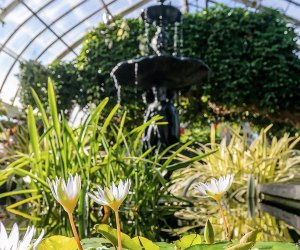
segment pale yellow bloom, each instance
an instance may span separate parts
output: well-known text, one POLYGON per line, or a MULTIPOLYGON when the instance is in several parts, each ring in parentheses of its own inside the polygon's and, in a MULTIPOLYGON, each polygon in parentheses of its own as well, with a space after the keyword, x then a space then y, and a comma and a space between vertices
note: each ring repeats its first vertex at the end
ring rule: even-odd
POLYGON ((131 185, 131 181, 128 179, 124 182, 121 180, 119 183, 118 187, 116 186, 114 182, 112 184, 110 188, 105 187, 102 189, 98 184, 97 186, 97 190, 99 191, 94 191, 93 195, 92 193, 87 194, 97 203, 101 205, 105 205, 110 207, 115 211, 117 211, 126 197, 129 191, 131 185))
POLYGON ((73 213, 77 203, 80 196, 81 186, 81 180, 77 173, 74 177, 70 174, 67 183, 66 183, 64 179, 56 177, 56 179, 52 181, 50 181, 47 177, 47 181, 54 197, 63 207, 67 213, 73 213))
POLYGON ((217 180, 213 178, 210 182, 205 183, 201 183, 201 182, 195 186, 195 190, 199 191, 201 194, 209 196, 219 202, 222 198, 222 197, 230 187, 232 185, 233 181, 233 175, 229 175, 225 176, 222 176, 217 180))

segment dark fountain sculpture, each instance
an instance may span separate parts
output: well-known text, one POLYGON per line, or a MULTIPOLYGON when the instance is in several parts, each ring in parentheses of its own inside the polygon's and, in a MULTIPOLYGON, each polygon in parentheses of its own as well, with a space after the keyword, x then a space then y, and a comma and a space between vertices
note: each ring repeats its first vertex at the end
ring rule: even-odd
POLYGON ((177 25, 181 22, 182 14, 178 9, 170 5, 164 5, 165 0, 160 0, 157 5, 151 6, 142 11, 141 16, 146 25, 153 25, 157 28, 155 35, 152 39, 150 45, 155 55, 150 55, 136 59, 121 62, 115 66, 111 73, 116 86, 120 90, 121 85, 129 85, 136 86, 144 90, 143 98, 148 107, 144 119, 145 122, 157 115, 163 116, 162 121, 167 122, 167 125, 159 125, 153 124, 148 127, 143 136, 143 144, 145 150, 154 146, 158 146, 163 149, 179 141, 180 133, 180 126, 178 113, 173 103, 178 90, 184 87, 196 84, 200 84, 208 78, 209 70, 208 66, 198 59, 185 57, 181 55, 177 56, 177 25), (170 46, 170 40, 165 30, 167 25, 174 25, 175 35, 173 49, 174 51, 172 55, 168 55, 166 51, 170 46))

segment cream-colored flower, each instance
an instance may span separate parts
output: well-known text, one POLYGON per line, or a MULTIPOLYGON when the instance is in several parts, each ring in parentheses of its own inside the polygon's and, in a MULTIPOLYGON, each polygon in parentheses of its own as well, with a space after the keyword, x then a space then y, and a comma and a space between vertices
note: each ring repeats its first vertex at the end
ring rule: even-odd
POLYGON ((201 194, 210 196, 211 197, 217 201, 220 201, 225 192, 229 189, 233 182, 233 175, 228 175, 226 176, 222 176, 217 180, 213 178, 210 182, 204 183, 200 183, 195 186, 195 190, 199 191, 201 194))
POLYGON ((129 191, 131 185, 131 181, 128 179, 124 182, 121 180, 119 183, 118 187, 116 186, 114 182, 112 184, 110 188, 104 187, 104 189, 102 189, 98 184, 97 187, 98 191, 94 191, 94 194, 89 193, 88 195, 97 203, 101 205, 105 205, 110 207, 115 211, 117 211, 122 203, 125 199, 129 191))
POLYGON ((19 225, 15 224, 14 225, 9 235, 9 237, 4 226, 0 221, 0 250, 27 250, 31 249, 35 250, 39 244, 42 239, 44 234, 44 230, 42 230, 42 232, 38 238, 39 239, 36 239, 34 243, 31 242, 33 237, 35 233, 35 229, 34 226, 30 227, 28 227, 26 232, 22 240, 18 239, 20 238, 18 226, 19 225))
POLYGON ((77 174, 73 177, 70 173, 67 183, 63 180, 65 179, 56 177, 56 180, 54 180, 50 181, 47 177, 47 181, 54 197, 63 207, 67 213, 73 213, 77 203, 80 196, 81 186, 81 179, 79 175, 77 174))

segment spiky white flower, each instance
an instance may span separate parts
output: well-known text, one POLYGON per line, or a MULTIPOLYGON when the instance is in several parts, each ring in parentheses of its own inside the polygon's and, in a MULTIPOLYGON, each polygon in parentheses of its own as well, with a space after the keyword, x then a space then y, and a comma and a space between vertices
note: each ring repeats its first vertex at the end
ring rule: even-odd
POLYGON ((111 183, 113 184, 109 187, 111 188, 104 187, 103 189, 98 185, 96 186, 98 191, 94 191, 93 195, 92 193, 87 194, 97 203, 101 205, 105 205, 110 207, 115 211, 117 211, 122 203, 125 199, 128 194, 131 184, 131 182, 128 178, 124 183, 121 179, 117 188, 114 182, 111 183))
POLYGON ((65 181, 62 177, 60 178, 56 177, 56 179, 51 181, 47 177, 47 181, 54 197, 63 207, 67 213, 72 213, 74 210, 80 196, 81 186, 81 179, 79 175, 77 173, 74 177, 70 174, 68 178, 67 184, 65 181))
POLYGON ((6 230, 3 224, 0 221, 0 250, 27 250, 31 249, 35 250, 39 244, 42 239, 44 234, 44 230, 43 229, 39 237, 35 240, 33 244, 31 242, 35 233, 35 229, 34 226, 30 227, 28 227, 25 234, 23 238, 23 240, 20 240, 18 225, 14 224, 9 236, 8 235, 6 230))
POLYGON ((227 175, 225 176, 221 176, 219 179, 219 180, 213 178, 210 182, 204 183, 198 183, 194 188, 201 193, 201 194, 210 196, 211 197, 217 201, 220 201, 225 192, 229 189, 233 182, 233 175, 227 175))

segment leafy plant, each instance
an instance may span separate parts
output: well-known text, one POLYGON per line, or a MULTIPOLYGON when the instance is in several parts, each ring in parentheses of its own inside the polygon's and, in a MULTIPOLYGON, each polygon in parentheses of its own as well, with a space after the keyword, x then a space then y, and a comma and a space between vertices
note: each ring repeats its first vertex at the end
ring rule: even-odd
POLYGON ((145 128, 150 124, 161 119, 156 117, 144 124, 130 131, 125 130, 126 113, 121 117, 117 116, 118 104, 108 112, 103 113, 108 101, 107 97, 99 105, 88 113, 84 121, 78 127, 72 128, 63 114, 58 113, 53 85, 49 80, 48 87, 48 100, 49 108, 44 107, 36 92, 31 90, 38 107, 37 114, 30 105, 28 111, 29 152, 20 152, 11 158, 15 159, 5 169, 0 171, 0 185, 4 185, 13 175, 18 183, 17 189, 10 192, 2 193, 0 197, 17 196, 22 196, 22 199, 6 207, 10 212, 32 220, 37 225, 45 225, 49 234, 60 233, 70 236, 70 226, 63 210, 57 204, 53 198, 45 178, 54 179, 57 175, 65 178, 70 174, 78 173, 82 181, 82 190, 79 200, 79 205, 75 215, 79 224, 79 233, 81 237, 87 236, 100 216, 105 223, 110 217, 109 209, 104 208, 104 215, 99 211, 101 207, 95 204, 87 198, 87 194, 96 184, 108 186, 113 181, 128 178, 132 180, 133 191, 120 214, 124 231, 132 235, 144 235, 151 239, 160 238, 161 229, 168 226, 165 219, 179 209, 178 205, 172 205, 171 200, 178 202, 177 198, 167 192, 168 183, 164 178, 162 173, 167 170, 171 171, 188 165, 191 161, 201 159, 207 155, 199 155, 194 159, 187 162, 172 162, 176 155, 186 149, 190 143, 178 147, 174 152, 170 153, 171 147, 160 153, 150 149, 146 152, 142 152, 141 136, 145 128), (17 208, 22 205, 28 205, 29 212, 17 208), (21 181, 24 176, 30 177, 28 182, 21 181), (41 128, 36 127, 39 121, 43 124, 41 128))
MULTIPOLYGON (((235 189, 242 188, 246 188, 249 175, 252 175, 258 183, 277 182, 282 182, 295 179, 300 178, 299 172, 300 162, 300 151, 295 148, 300 140, 300 137, 290 137, 287 133, 281 138, 274 137, 269 140, 268 132, 271 126, 261 130, 260 134, 251 142, 249 135, 240 134, 240 128, 228 128, 230 135, 229 142, 225 136, 220 143, 215 143, 215 130, 212 125, 211 132, 211 142, 204 145, 200 144, 198 149, 190 149, 192 153, 197 154, 201 152, 206 152, 217 149, 216 153, 211 155, 199 162, 192 163, 189 168, 178 170, 174 175, 174 180, 173 191, 178 194, 186 194, 188 190, 195 181, 205 181, 211 177, 232 173, 235 177, 235 189)), ((181 154, 177 156, 180 161, 185 161, 190 158, 185 155, 181 154)))
MULTIPOLYGON (((204 152, 207 150, 218 150, 213 154, 200 161, 192 163, 189 167, 177 171, 172 175, 173 185, 169 188, 175 195, 187 197, 194 196, 193 185, 198 182, 205 182, 211 178, 230 173, 234 175, 233 190, 230 196, 227 196, 227 214, 232 225, 234 225, 230 230, 239 238, 245 231, 244 224, 251 228, 270 232, 270 234, 265 234, 264 240, 274 240, 278 239, 287 240, 291 240, 289 234, 286 230, 287 225, 283 222, 276 222, 276 219, 269 215, 258 211, 253 204, 256 196, 256 192, 255 187, 257 183, 280 182, 285 182, 299 179, 300 156, 300 152, 296 147, 300 139, 299 137, 291 137, 287 134, 280 138, 274 137, 272 139, 268 136, 271 125, 268 128, 262 129, 255 139, 251 139, 247 134, 240 133, 240 128, 228 128, 228 135, 219 143, 215 143, 215 130, 212 126, 211 133, 211 142, 204 145, 199 144, 197 149, 189 149, 194 153, 204 152)), ((185 208, 175 214, 181 219, 191 221, 188 226, 176 229, 179 234, 189 230, 203 227, 205 223, 205 219, 199 219, 205 211, 209 217, 215 218, 211 221, 218 225, 220 220, 216 214, 218 210, 216 205, 207 201, 202 201, 198 199, 193 199, 194 209, 185 208)), ((180 153, 177 160, 186 161, 190 158, 180 153)))

